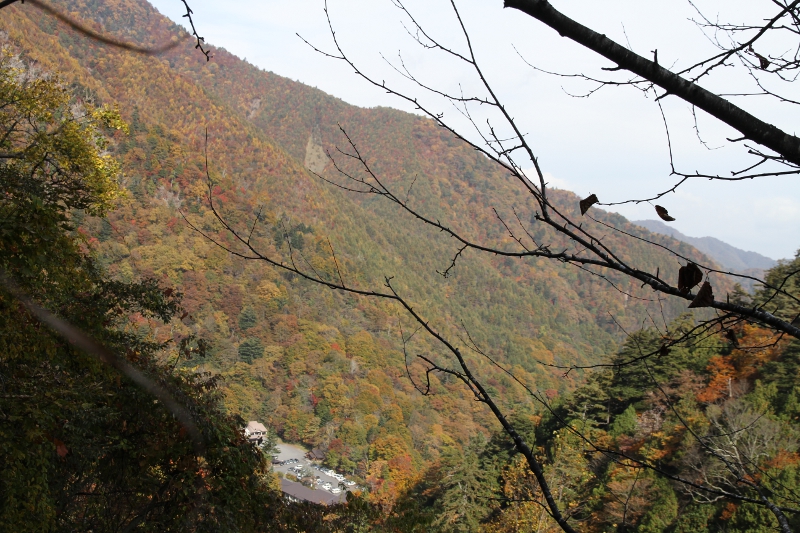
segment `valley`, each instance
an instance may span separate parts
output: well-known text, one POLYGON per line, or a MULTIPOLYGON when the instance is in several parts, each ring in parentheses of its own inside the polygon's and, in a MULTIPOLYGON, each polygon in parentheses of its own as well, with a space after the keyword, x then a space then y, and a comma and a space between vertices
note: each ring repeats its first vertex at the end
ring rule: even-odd
MULTIPOLYGON (((326 515, 322 527, 372 523, 376 531, 552 531, 555 523, 538 507, 539 489, 493 413, 457 372, 429 372, 429 361, 457 370, 459 361, 419 326, 424 323, 454 342, 484 388, 552 470, 560 501, 578 517, 583 531, 598 532, 631 516, 641 531, 688 531, 697 524, 740 523, 743 531, 761 531, 770 518, 750 500, 700 502, 695 493, 670 483, 707 473, 697 443, 687 433, 733 424, 726 416, 761 424, 746 400, 763 407, 765 429, 782 437, 763 446, 770 487, 790 503, 780 486, 797 487, 797 341, 749 323, 694 332, 696 322, 720 318, 711 309, 690 309, 680 298, 664 298, 638 280, 609 270, 592 271, 540 257, 513 258, 467 251, 445 233, 426 226, 382 196, 342 190, 341 171, 359 173, 358 165, 340 154, 351 138, 382 182, 420 212, 487 246, 509 251, 518 244, 502 221, 516 219, 531 237, 557 250, 577 247, 537 219, 537 208, 511 176, 426 118, 387 108, 363 109, 252 65, 215 46, 209 63, 188 42, 152 58, 101 45, 19 4, 2 9, 0 44, 21 61, 57 76, 78 101, 117 110, 126 127, 107 131, 107 154, 119 161, 121 193, 104 217, 76 208, 68 215, 81 248, 115 284, 152 281, 181 306, 168 320, 133 312, 121 326, 128 335, 163 347, 200 340, 201 348, 176 354, 165 348, 154 356, 161 367, 210 380, 225 415, 242 427, 245 420, 259 420, 283 441, 271 470, 269 452, 252 459, 267 468, 262 480, 297 501, 324 504, 341 511, 299 507, 280 516, 307 516, 297 532, 326 515), (389 286, 423 317, 416 322, 399 301, 368 296, 389 286), (359 289, 364 295, 332 290, 299 275, 298 271, 359 289), (618 503, 623 494, 636 494, 630 516, 618 503), (683 334, 687 345, 669 344, 683 334), (243 244, 230 229, 248 237, 243 244)), ((615 213, 596 208, 581 226, 602 233, 606 244, 624 251, 624 261, 672 280, 691 261, 715 270, 722 262, 687 243, 639 226, 615 213)), ((143 0, 56 0, 52 4, 103 30, 143 45, 169 41, 181 30, 143 0)), ((796 310, 796 277, 777 298, 753 283, 743 292, 732 277, 710 271, 716 299, 769 308, 791 324, 796 310)), ((551 201, 566 213, 578 217, 580 198, 569 191, 551 190, 551 201)), ((798 258, 762 267, 776 284, 797 266, 798 258)), ((217 442, 216 453, 238 447, 217 442)), ((732 480, 724 491, 744 490, 732 480)))

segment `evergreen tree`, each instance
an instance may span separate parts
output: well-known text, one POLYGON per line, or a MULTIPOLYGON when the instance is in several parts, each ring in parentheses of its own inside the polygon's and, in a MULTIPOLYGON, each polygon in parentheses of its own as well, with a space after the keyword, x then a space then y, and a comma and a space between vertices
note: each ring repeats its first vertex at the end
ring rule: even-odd
POLYGON ((255 337, 248 337, 241 342, 238 349, 238 353, 241 360, 247 363, 251 363, 264 355, 264 347, 260 339, 255 337))
POLYGON ((433 524, 442 531, 451 532, 478 532, 481 521, 486 517, 488 510, 486 497, 487 479, 486 472, 481 463, 481 453, 485 445, 484 439, 480 436, 474 436, 463 450, 449 448, 443 455, 441 469, 442 474, 441 485, 441 494, 438 504, 439 510, 433 524))
POLYGON ((254 309, 250 306, 245 306, 242 310, 239 316, 238 322, 241 330, 244 331, 253 327, 257 324, 257 316, 254 309))
POLYGON ((632 404, 625 411, 616 417, 609 431, 609 434, 616 437, 622 435, 632 436, 636 432, 637 426, 637 420, 636 411, 632 404))

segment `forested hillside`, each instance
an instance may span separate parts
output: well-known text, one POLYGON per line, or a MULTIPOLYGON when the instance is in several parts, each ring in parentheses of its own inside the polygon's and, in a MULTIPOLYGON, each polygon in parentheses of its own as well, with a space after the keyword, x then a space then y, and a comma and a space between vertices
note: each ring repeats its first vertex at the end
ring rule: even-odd
MULTIPOLYGON (((776 519, 759 501, 755 487, 786 511, 793 531, 800 527, 800 516, 796 509, 800 477, 800 435, 797 422, 800 414, 800 345, 796 340, 776 339, 773 332, 749 325, 738 328, 729 338, 707 337, 655 358, 641 359, 641 354, 658 349, 664 332, 654 327, 632 334, 614 358, 612 366, 595 371, 579 389, 555 401, 532 423, 519 422, 550 464, 549 482, 557 488, 557 500, 570 514, 573 527, 580 531, 693 532, 774 532, 776 519)), ((477 438, 460 453, 447 455, 400 504, 397 522, 402 530, 412 523, 439 531, 485 531, 489 532, 558 531, 557 525, 542 508, 542 493, 526 464, 501 431, 486 440, 477 438)), ((800 257, 772 269, 767 278, 775 282, 800 266, 800 257)), ((785 300, 775 307, 781 316, 796 316, 798 306, 785 300)), ((695 321, 681 316, 669 326, 673 331, 690 330, 695 321)), ((762 291, 751 303, 763 303, 771 295, 762 291)), ((790 282, 790 294, 799 294, 797 280, 790 282)))
MULTIPOLYGON (((650 327, 631 334, 607 366, 595 369, 577 390, 555 399, 535 417, 514 420, 528 442, 534 442, 549 470, 548 481, 555 490, 554 498, 568 514, 573 529, 584 532, 620 531, 686 533, 759 532, 776 531, 776 520, 759 495, 770 499, 787 514, 790 531, 800 527, 797 493, 800 483, 800 402, 800 344, 753 325, 740 325, 725 335, 700 336, 679 347, 661 352, 665 331, 690 332, 697 322, 687 314, 662 327, 650 327), (655 358, 642 356, 657 351, 655 358)), ((441 457, 397 503, 394 514, 374 519, 374 531, 510 532, 561 530, 543 506, 543 493, 524 458, 515 449, 504 432, 496 431, 488 438, 477 434, 461 449, 446 449, 441 457)), ((751 297, 739 293, 740 302, 758 306, 771 302, 777 316, 795 318, 800 310, 794 298, 761 290, 751 297)), ((800 268, 800 254, 793 261, 781 263, 766 274, 770 284, 787 279, 786 292, 796 298, 800 290, 796 277, 786 277, 800 268)))
MULTIPOLYGON (((516 201, 515 184, 480 156, 425 119, 390 109, 360 109, 296 82, 260 70, 217 48, 210 63, 187 42, 160 57, 146 57, 93 43, 27 5, 14 5, 2 11, 3 40, 44 72, 59 72, 80 101, 116 106, 131 131, 111 133, 108 151, 120 161, 124 193, 104 219, 76 209, 71 214, 100 265, 115 281, 132 282, 151 277, 179 290, 186 315, 154 328, 155 341, 197 336, 210 344, 203 358, 180 362, 182 366, 219 375, 227 410, 246 418, 263 420, 285 440, 325 448, 329 465, 357 474, 368 484, 372 501, 391 509, 432 465, 439 465, 498 430, 490 414, 459 381, 432 377, 434 396, 422 397, 407 376, 421 372, 413 354, 430 354, 436 347, 419 334, 406 365, 399 334, 409 324, 395 306, 325 290, 259 262, 234 258, 188 226, 187 220, 223 244, 234 245, 208 208, 207 190, 226 219, 245 232, 257 220, 254 242, 266 253, 287 259, 290 245, 305 266, 332 275, 341 267, 341 275, 362 287, 379 287, 385 275, 437 328, 457 334, 463 326, 486 352, 511 369, 521 381, 553 398, 576 389, 585 376, 546 365, 595 363, 613 358, 624 335, 619 326, 635 331, 651 317, 670 322, 685 310, 678 301, 657 302, 635 283, 609 273, 607 281, 568 266, 542 260, 513 261, 466 253, 446 279, 436 273, 448 267, 458 247, 444 236, 418 224, 380 198, 346 193, 315 177, 306 166, 335 181, 337 173, 321 154, 346 142, 336 124, 341 124, 387 183, 408 195, 419 209, 477 239, 502 245, 513 244, 491 208, 506 216, 514 209, 526 223, 533 218, 530 206, 516 201)), ((149 45, 175 40, 180 30, 142 1, 83 1, 53 3, 99 30, 149 45)), ((518 418, 535 424, 543 415, 522 387, 474 353, 470 362, 503 407, 518 418)), ((650 269, 676 273, 680 263, 671 255, 633 239, 625 239, 625 254, 650 269)), ((646 234, 617 215, 598 211, 598 220, 636 235, 646 234)), ((567 192, 553 192, 566 210, 578 211, 578 198, 567 192)), ((711 263, 687 245, 680 245, 680 253, 711 263)), ((714 287, 720 295, 733 288, 722 279, 714 287)), ((622 242, 623 236, 612 232, 607 239, 622 242)))

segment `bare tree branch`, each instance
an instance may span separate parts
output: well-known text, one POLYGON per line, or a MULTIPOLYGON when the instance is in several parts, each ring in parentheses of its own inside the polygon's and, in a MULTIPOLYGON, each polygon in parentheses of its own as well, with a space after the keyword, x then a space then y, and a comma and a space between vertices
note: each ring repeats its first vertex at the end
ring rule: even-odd
POLYGON ((800 138, 786 133, 775 126, 761 120, 731 103, 694 83, 635 53, 559 12, 547 0, 504 0, 504 6, 518 10, 542 22, 555 30, 561 35, 571 39, 585 47, 614 62, 618 67, 634 73, 666 90, 666 94, 674 95, 699 108, 740 132, 744 136, 774 151, 787 161, 800 166, 800 138))
MULTIPOLYGON (((41 0, 21 0, 23 4, 27 2, 62 22, 91 40, 110 46, 121 49, 145 55, 158 55, 181 45, 181 40, 173 41, 157 47, 145 47, 122 41, 95 31, 41 0)), ((196 38, 195 48, 200 50, 207 60, 211 58, 210 51, 203 46, 204 40, 196 31, 192 17, 193 12, 190 8, 186 0, 182 0, 187 12, 182 16, 187 18, 191 27, 191 35, 196 38)), ((19 0, 3 0, 0 4, 0 9, 15 3, 19 0)))

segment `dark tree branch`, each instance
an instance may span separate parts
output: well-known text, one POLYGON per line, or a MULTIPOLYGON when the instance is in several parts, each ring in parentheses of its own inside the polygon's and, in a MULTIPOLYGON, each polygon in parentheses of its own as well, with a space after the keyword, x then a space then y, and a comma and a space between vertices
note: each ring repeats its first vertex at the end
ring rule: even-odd
MULTIPOLYGON (((41 0, 20 0, 23 4, 27 2, 57 19, 79 33, 92 40, 113 47, 145 55, 158 55, 181 45, 181 40, 169 43, 156 47, 144 47, 133 43, 125 42, 97 32, 41 0)), ((193 12, 190 8, 186 0, 181 0, 185 7, 187 13, 182 16, 187 18, 191 27, 191 35, 196 38, 195 48, 200 50, 207 60, 211 59, 210 51, 203 47, 204 40, 196 31, 192 17, 193 12)), ((15 3, 19 0, 3 0, 0 4, 0 10, 15 3)))
MULTIPOLYGON (((180 40, 163 45, 155 48, 147 47, 143 47, 135 44, 122 41, 99 33, 40 0, 23 0, 23 3, 28 3, 34 6, 57 19, 88 38, 106 45, 145 55, 157 55, 172 49, 181 44, 180 40)), ((0 9, 14 2, 13 1, 0 3, 0 9)))
POLYGON ((672 94, 701 109, 740 132, 744 136, 774 151, 786 160, 800 166, 800 138, 786 133, 778 128, 761 120, 729 102, 694 83, 635 53, 559 12, 547 0, 504 0, 504 6, 518 10, 542 22, 564 36, 612 61, 620 67, 644 78, 664 89, 668 94, 672 94))

